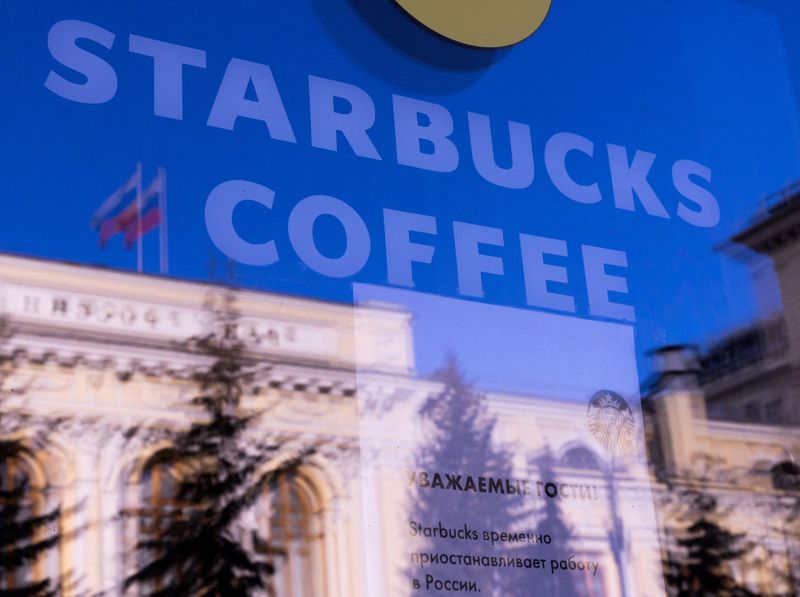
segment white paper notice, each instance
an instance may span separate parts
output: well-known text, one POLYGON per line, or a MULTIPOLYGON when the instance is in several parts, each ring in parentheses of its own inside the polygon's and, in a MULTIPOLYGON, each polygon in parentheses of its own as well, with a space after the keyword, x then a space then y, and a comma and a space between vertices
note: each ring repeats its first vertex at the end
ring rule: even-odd
POLYGON ((479 592, 484 595, 663 595, 658 531, 647 465, 633 333, 631 326, 491 305, 368 285, 354 286, 357 303, 382 308, 396 320, 398 311, 408 313, 408 329, 392 341, 373 308, 356 318, 357 390, 360 420, 363 557, 361 589, 364 595, 425 595, 479 592))

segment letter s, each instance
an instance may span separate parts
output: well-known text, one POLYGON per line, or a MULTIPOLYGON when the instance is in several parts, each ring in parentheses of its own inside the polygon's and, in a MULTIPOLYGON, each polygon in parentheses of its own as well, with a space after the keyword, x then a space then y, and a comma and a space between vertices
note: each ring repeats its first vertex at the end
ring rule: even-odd
POLYGON ((112 47, 116 35, 107 30, 88 22, 76 20, 64 20, 53 24, 48 35, 48 48, 52 57, 64 66, 83 76, 86 80, 80 83, 73 82, 51 70, 48 75, 44 84, 48 90, 66 99, 80 103, 95 104, 105 103, 113 98, 117 90, 117 75, 110 64, 96 55, 78 46, 77 39, 88 39, 108 49, 112 47))
POLYGON ((695 226, 707 228, 716 226, 720 220, 720 208, 716 199, 710 191, 695 182, 691 177, 696 177, 708 183, 711 183, 711 170, 699 163, 689 160, 678 160, 673 166, 672 172, 673 182, 677 191, 684 197, 700 209, 691 207, 682 202, 678 203, 677 215, 686 222, 695 226))

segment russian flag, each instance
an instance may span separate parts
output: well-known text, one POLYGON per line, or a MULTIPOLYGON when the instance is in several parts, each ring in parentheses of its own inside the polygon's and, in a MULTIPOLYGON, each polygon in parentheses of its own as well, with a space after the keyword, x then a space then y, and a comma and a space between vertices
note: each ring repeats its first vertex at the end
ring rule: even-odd
POLYGON ((101 228, 102 224, 115 213, 120 205, 127 195, 135 191, 137 184, 137 174, 135 171, 129 179, 105 200, 93 215, 90 224, 92 228, 96 230, 101 228))
POLYGON ((141 218, 141 222, 137 223, 135 219, 126 225, 124 231, 125 235, 124 239, 126 248, 130 248, 140 237, 146 234, 160 223, 161 219, 161 211, 159 206, 155 206, 142 214, 141 218))
MULTIPOLYGON (((97 217, 99 221, 99 243, 102 248, 118 233, 124 233, 126 249, 130 247, 138 238, 154 228, 160 221, 159 208, 157 201, 163 190, 163 179, 160 172, 140 197, 134 197, 119 213, 114 213, 116 208, 128 193, 127 189, 128 183, 115 192, 101 207, 93 218, 93 223, 97 217), (102 215, 98 218, 106 204, 111 204, 111 198, 120 198, 111 208, 104 211, 102 215)), ((134 174, 134 188, 136 183, 134 174)))

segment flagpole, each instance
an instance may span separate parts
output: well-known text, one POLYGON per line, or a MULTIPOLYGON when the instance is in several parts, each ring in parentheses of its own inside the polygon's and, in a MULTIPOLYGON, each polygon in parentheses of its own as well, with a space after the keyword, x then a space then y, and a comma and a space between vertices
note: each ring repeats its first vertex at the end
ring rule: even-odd
POLYGON ((168 274, 168 239, 167 200, 167 195, 166 172, 163 167, 159 167, 158 174, 160 178, 161 186, 159 196, 160 223, 159 234, 160 260, 160 273, 164 275, 168 274))
POLYGON ((143 269, 143 257, 141 213, 142 209, 142 163, 137 161, 136 178, 136 191, 137 213, 137 272, 142 273, 143 269))

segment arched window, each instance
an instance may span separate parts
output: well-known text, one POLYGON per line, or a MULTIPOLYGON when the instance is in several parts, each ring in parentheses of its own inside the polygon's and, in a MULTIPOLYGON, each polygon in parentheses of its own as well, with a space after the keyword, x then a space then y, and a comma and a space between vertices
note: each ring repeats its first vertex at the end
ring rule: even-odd
MULTIPOLYGON (((184 515, 181 505, 176 498, 178 479, 174 465, 162 454, 156 454, 143 468, 139 482, 140 507, 135 510, 137 543, 135 550, 134 566, 137 571, 141 571, 145 566, 164 555, 163 539, 167 539, 170 524, 178 517, 184 515), (148 547, 142 547, 145 542, 148 547)), ((146 592, 163 589, 169 581, 169 575, 176 573, 173 569, 169 573, 148 575, 148 579, 141 581, 146 592)))
POLYGON ((0 547, 0 590, 19 591, 19 594, 42 595, 53 582, 46 576, 48 556, 55 560, 55 549, 60 538, 58 509, 46 510, 44 491, 35 483, 33 472, 25 456, 26 452, 15 443, 2 441, 0 445, 0 528, 4 530, 0 547))
POLYGON ((793 462, 787 460, 777 463, 771 470, 773 487, 780 490, 800 492, 800 466, 793 462))
MULTIPOLYGON (((275 567, 275 572, 269 580, 272 593, 278 597, 316 597, 324 595, 322 532, 319 496, 312 483, 304 476, 294 473, 280 476, 269 487, 265 499, 259 500, 253 507, 242 512, 232 530, 245 550, 259 552, 275 567)), ((157 455, 143 470, 139 478, 141 507, 137 509, 138 543, 147 542, 148 549, 136 548, 135 569, 140 570, 162 555, 163 545, 161 538, 169 540, 168 533, 176 519, 188 516, 194 506, 181 502, 177 497, 182 472, 187 472, 167 456, 157 455)), ((150 575, 141 581, 146 592, 165 588, 170 582, 166 575, 157 576, 150 575)), ((170 570, 170 574, 182 575, 181 570, 170 570)))
POLYGON ((261 533, 266 540, 261 547, 282 554, 275 559, 276 570, 271 586, 278 597, 315 597, 324 595, 323 577, 323 532, 320 514, 320 499, 313 485, 303 475, 293 474, 280 476, 271 486, 266 512, 260 513, 262 527, 267 526, 261 533))
POLYGON ((560 463, 562 467, 583 470, 599 471, 601 468, 595 455, 591 450, 583 446, 580 446, 569 449, 562 457, 560 463))
POLYGON ((167 463, 155 463, 147 466, 143 472, 141 480, 141 487, 143 507, 142 514, 140 518, 140 533, 150 537, 157 537, 163 532, 167 522, 178 511, 178 505, 175 499, 176 481, 173 471, 167 463))

